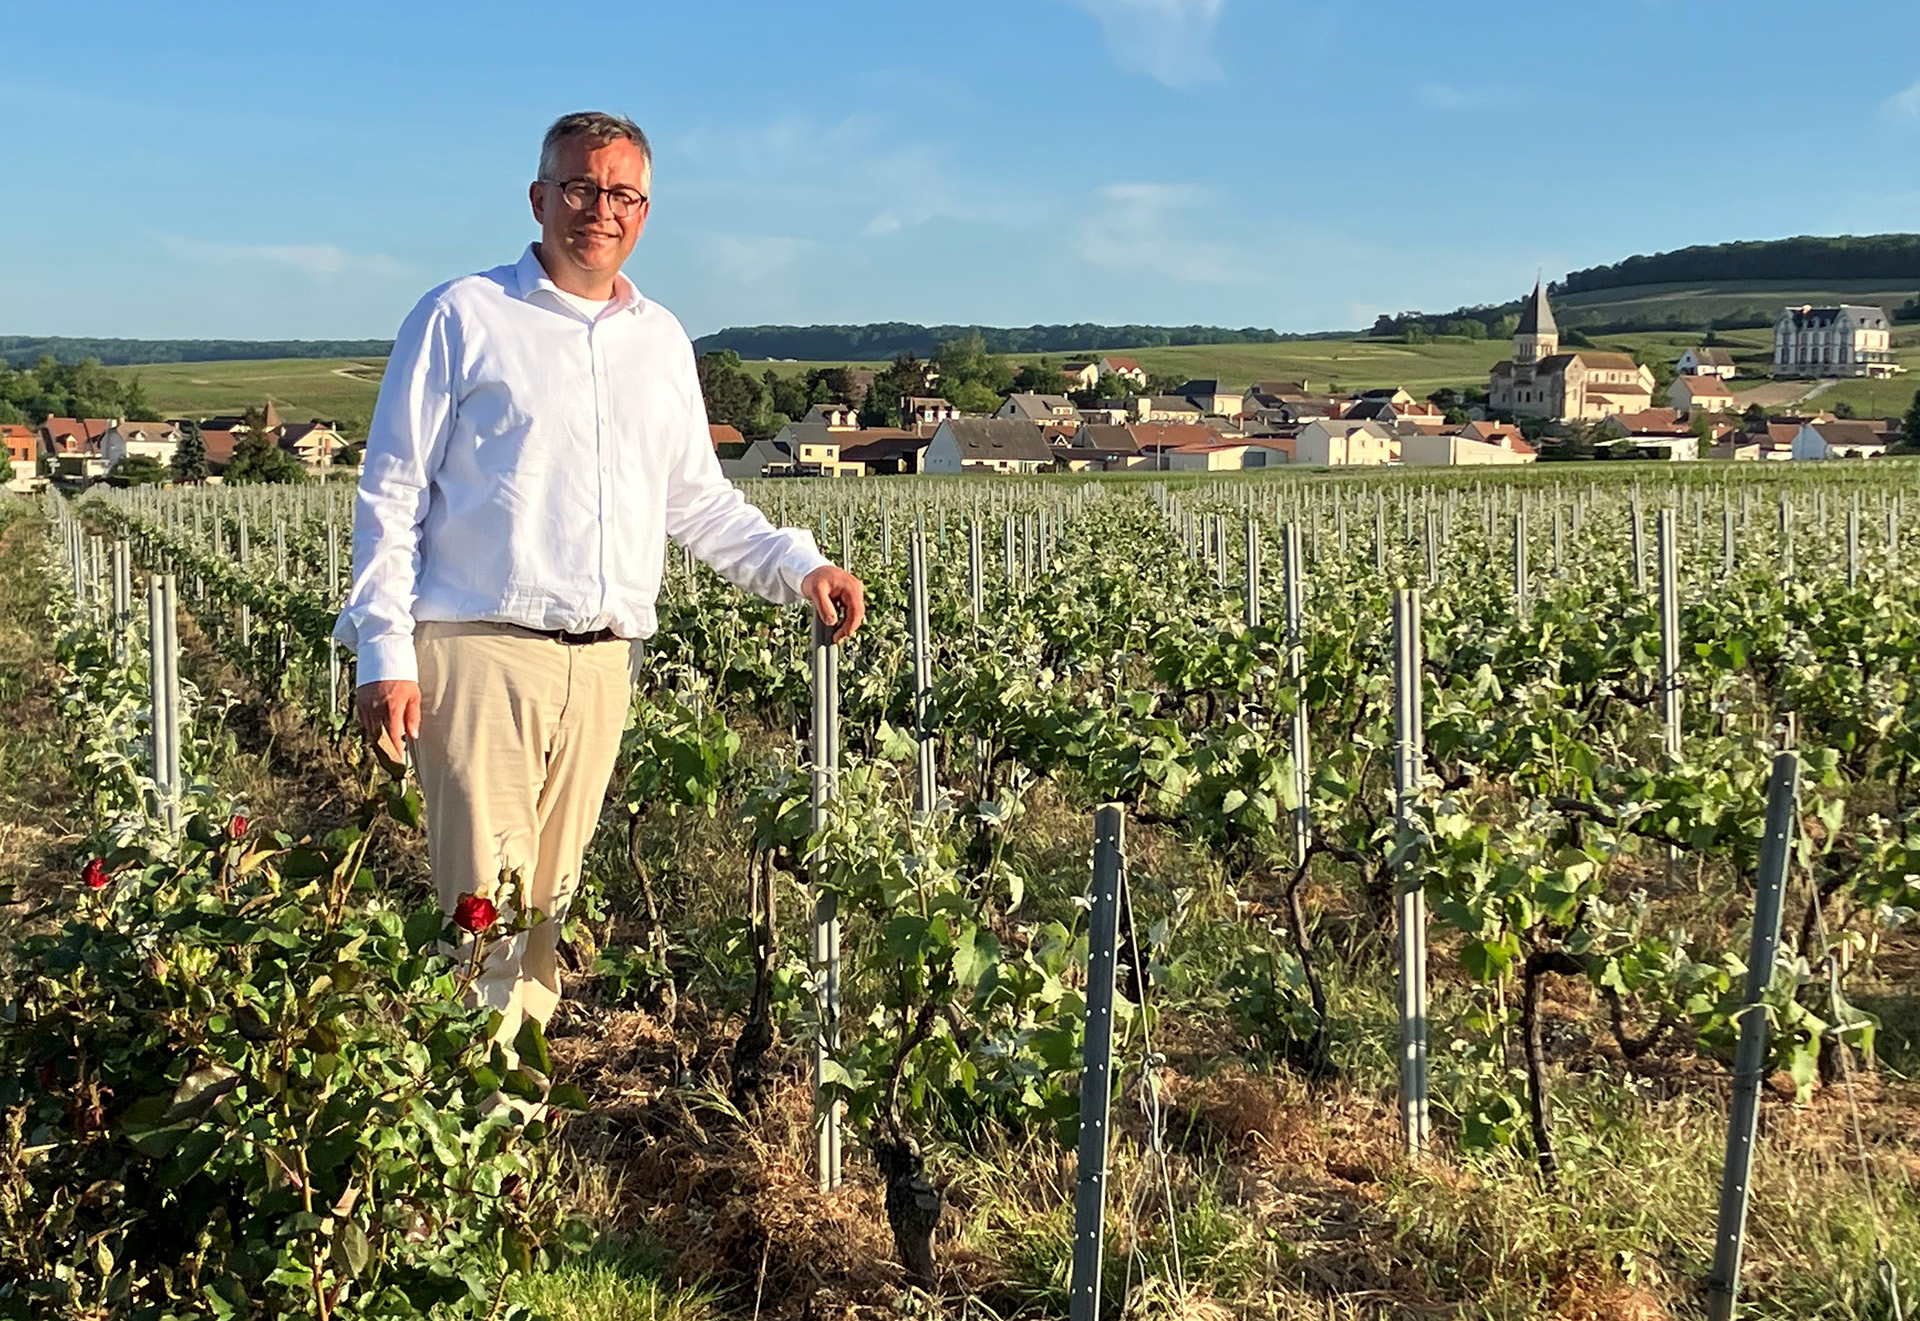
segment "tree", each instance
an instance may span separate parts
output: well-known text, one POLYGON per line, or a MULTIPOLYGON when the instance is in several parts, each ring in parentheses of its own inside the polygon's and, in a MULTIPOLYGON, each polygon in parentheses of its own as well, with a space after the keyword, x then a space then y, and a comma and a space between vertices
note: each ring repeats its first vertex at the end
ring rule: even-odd
POLYGON ((768 368, 762 379, 768 393, 768 401, 771 412, 791 419, 803 416, 811 405, 808 382, 798 376, 782 376, 772 368, 768 368))
POLYGON ((107 481, 114 486, 157 485, 164 484, 168 476, 168 469, 155 458, 145 455, 131 455, 118 462, 108 475, 107 481))
POLYGON ((280 448, 273 437, 255 432, 242 436, 236 441, 233 458, 223 473, 223 481, 228 484, 300 484, 306 480, 306 471, 297 459, 280 448))
POLYGON ((1070 387, 1070 383, 1064 374, 1054 367, 1049 359, 1043 357, 1036 362, 1024 364, 1016 371, 1011 388, 1017 392, 1054 395, 1065 395, 1070 387))
POLYGON ((963 381, 956 384, 950 384, 943 380, 943 396, 964 413, 975 414, 990 414, 997 411, 1003 398, 991 388, 977 381, 963 381))
POLYGON ((861 410, 863 425, 897 427, 904 423, 900 402, 903 398, 926 397, 931 391, 927 380, 929 365, 910 352, 897 355, 888 366, 877 374, 867 391, 861 410))
POLYGON ((297 484, 306 481, 305 470, 296 458, 279 447, 277 432, 267 427, 263 409, 249 408, 243 416, 243 430, 236 441, 233 456, 223 475, 223 481, 232 484, 266 483, 297 484))
POLYGON ((204 482, 208 474, 204 441, 197 423, 190 421, 183 425, 182 434, 174 453, 171 466, 174 481, 182 483, 197 483, 204 482))
POLYGON ((855 379, 850 368, 842 366, 815 368, 807 374, 814 403, 842 402, 858 410, 862 407, 863 400, 855 397, 857 393, 855 379))
POLYGON ((697 373, 709 420, 714 423, 733 426, 745 434, 753 434, 766 411, 767 393, 765 386, 742 367, 738 355, 730 350, 705 354, 697 361, 697 373))
POLYGON ((1920 391, 1916 391, 1914 398, 1903 418, 1903 443, 1905 448, 1909 450, 1920 448, 1920 391))
POLYGON ((1667 361, 1664 351, 1651 347, 1642 347, 1634 350, 1633 357, 1637 363, 1650 369, 1654 377, 1656 394, 1663 392, 1671 385, 1675 377, 1674 365, 1667 361))
POLYGON ((121 390, 119 416, 133 420, 145 420, 152 410, 142 388, 139 376, 135 373, 121 390))
POLYGON ((1756 402, 1751 404, 1744 410, 1743 417, 1745 425, 1744 429, 1750 431, 1764 428, 1767 423, 1768 414, 1764 406, 1756 402))
POLYGON ((1853 404, 1844 400, 1835 403, 1832 410, 1835 417, 1839 419, 1852 419, 1857 417, 1857 410, 1853 404))

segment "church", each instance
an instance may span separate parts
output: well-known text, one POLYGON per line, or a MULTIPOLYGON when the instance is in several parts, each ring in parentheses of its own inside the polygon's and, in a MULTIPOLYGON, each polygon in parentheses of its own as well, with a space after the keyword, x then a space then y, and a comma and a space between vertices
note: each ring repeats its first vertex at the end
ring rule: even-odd
POLYGON ((1557 325, 1543 285, 1538 283, 1524 307, 1514 337, 1512 358, 1495 364, 1490 374, 1489 405, 1494 412, 1537 416, 1564 421, 1596 420, 1612 415, 1638 412, 1653 406, 1654 374, 1627 354, 1586 349, 1560 353, 1557 325))

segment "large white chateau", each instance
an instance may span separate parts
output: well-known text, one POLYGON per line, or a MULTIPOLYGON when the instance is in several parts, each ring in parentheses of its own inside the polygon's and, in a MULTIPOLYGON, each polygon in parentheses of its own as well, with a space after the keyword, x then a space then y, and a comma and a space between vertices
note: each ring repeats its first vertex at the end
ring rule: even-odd
POLYGON ((1543 285, 1537 282, 1516 326, 1512 359, 1494 364, 1490 374, 1489 399, 1491 409, 1510 414, 1529 414, 1559 420, 1592 420, 1645 410, 1651 406, 1655 380, 1652 372, 1627 354, 1584 349, 1561 354, 1557 325, 1543 285))
POLYGON ((1784 377, 1887 377, 1900 370, 1891 349, 1891 321, 1883 307, 1848 305, 1820 308, 1807 305, 1784 308, 1775 326, 1774 375, 1784 377))

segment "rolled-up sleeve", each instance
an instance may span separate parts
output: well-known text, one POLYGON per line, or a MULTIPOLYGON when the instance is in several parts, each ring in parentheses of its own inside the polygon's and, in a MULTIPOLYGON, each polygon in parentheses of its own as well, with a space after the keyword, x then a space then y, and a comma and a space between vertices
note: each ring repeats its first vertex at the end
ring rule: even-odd
POLYGON ((707 418, 690 348, 678 373, 686 420, 677 458, 669 470, 665 509, 667 534, 734 585, 781 605, 801 600, 800 586, 808 574, 830 562, 820 553, 812 533, 802 528, 776 528, 723 473, 711 442, 707 418))
POLYGON ((454 326, 446 307, 432 294, 415 307, 399 331, 386 368, 369 431, 355 505, 351 586, 332 636, 357 654, 357 683, 418 679, 413 643, 414 613, 421 559, 420 534, 429 509, 432 482, 456 416, 454 326))

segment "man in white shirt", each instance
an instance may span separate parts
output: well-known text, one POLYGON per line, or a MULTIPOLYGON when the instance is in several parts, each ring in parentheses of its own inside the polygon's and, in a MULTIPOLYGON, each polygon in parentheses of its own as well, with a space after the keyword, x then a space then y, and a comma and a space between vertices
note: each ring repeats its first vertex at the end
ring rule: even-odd
MULTIPOLYGON (((544 916, 527 932, 491 942, 476 994, 504 1011, 500 1035, 510 1042, 524 1015, 546 1023, 561 997, 555 942, 611 777, 630 694, 629 645, 651 633, 668 536, 738 585, 779 603, 805 599, 841 640, 858 628, 865 610, 861 581, 825 560, 807 530, 776 528, 724 478, 711 444, 690 342, 678 321, 619 273, 645 226, 651 177, 651 148, 636 125, 612 115, 586 113, 564 116, 547 132, 529 201, 542 235, 516 263, 452 281, 424 296, 397 334, 369 432, 354 519, 352 586, 334 635, 358 654, 357 714, 371 736, 411 746, 426 802, 430 863, 445 912, 471 894, 497 905, 504 922, 522 905, 544 916)), ((463 923, 484 928, 487 905, 468 902, 463 923)))

